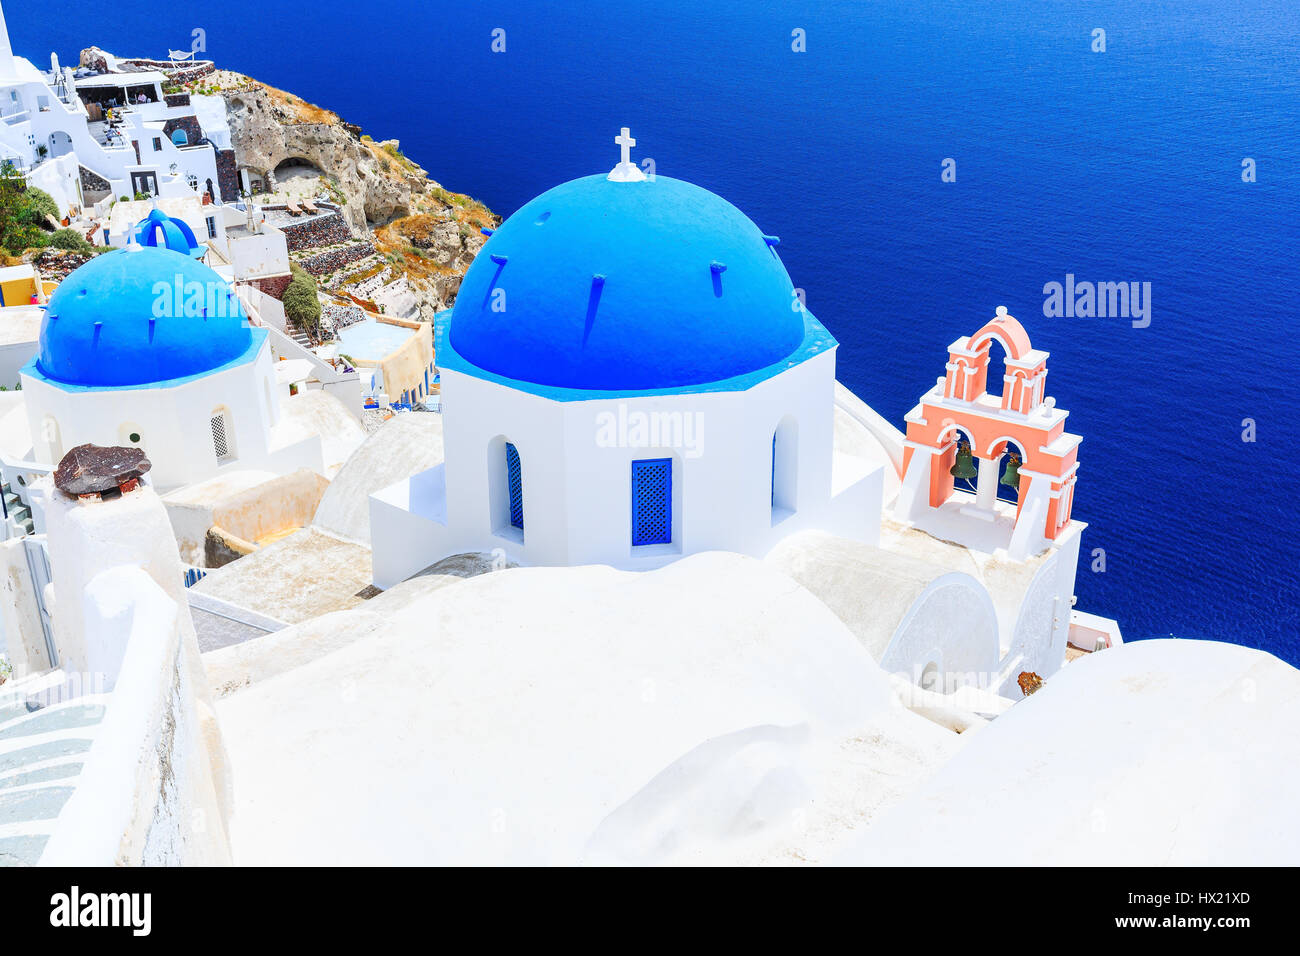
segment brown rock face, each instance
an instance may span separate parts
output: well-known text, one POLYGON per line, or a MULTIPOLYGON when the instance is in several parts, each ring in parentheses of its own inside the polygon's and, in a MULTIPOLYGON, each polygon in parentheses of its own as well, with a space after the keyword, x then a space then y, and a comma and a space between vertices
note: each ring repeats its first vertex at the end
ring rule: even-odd
POLYGON ((412 179, 422 188, 423 172, 416 167, 395 174, 381 165, 382 160, 334 114, 267 87, 226 93, 227 119, 239 165, 259 172, 265 177, 287 160, 306 161, 333 180, 345 199, 344 214, 355 234, 365 234, 368 222, 382 222, 411 213, 412 179))
POLYGON ((308 165, 321 173, 322 188, 337 204, 355 242, 341 250, 327 250, 323 259, 307 255, 300 263, 314 274, 328 276, 327 290, 379 303, 391 314, 428 321, 453 302, 464 272, 485 240, 480 230, 500 222, 486 207, 467 196, 450 192, 428 178, 426 171, 403 154, 397 140, 375 141, 331 111, 307 103, 294 95, 244 78, 247 82, 223 92, 237 165, 275 185, 277 172, 308 165))
POLYGON ((73 448, 65 455, 54 472, 54 480, 57 488, 70 496, 79 497, 103 494, 107 492, 127 492, 135 488, 139 478, 150 470, 152 464, 139 448, 111 447, 83 444, 73 448))

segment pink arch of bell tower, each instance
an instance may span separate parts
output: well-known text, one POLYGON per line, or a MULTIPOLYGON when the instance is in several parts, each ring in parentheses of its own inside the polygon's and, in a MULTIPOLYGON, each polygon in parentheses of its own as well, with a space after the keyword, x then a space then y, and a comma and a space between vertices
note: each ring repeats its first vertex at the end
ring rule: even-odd
POLYGON ((1017 319, 1008 314, 1000 314, 979 330, 969 341, 968 350, 975 352, 982 350, 990 339, 997 339, 1009 357, 1015 360, 1021 360, 1031 349, 1030 339, 1027 332, 1017 319))
POLYGON ((1028 465, 1029 455, 1028 450, 1022 437, 1006 434, 990 442, 984 452, 982 457, 993 457, 997 448, 1002 447, 1002 451, 997 453, 999 456, 1006 453, 1006 444, 1014 445, 1022 460, 1022 464, 1028 465))

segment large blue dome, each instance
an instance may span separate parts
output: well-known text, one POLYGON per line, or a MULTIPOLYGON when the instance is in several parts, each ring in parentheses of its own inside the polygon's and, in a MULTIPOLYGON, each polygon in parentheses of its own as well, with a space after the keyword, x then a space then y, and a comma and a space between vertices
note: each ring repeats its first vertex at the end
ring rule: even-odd
POLYGON ((254 356, 260 339, 256 338, 229 283, 209 267, 180 253, 161 248, 133 245, 97 256, 67 276, 51 297, 40 330, 38 355, 26 369, 56 384, 94 388, 133 387, 193 377, 254 356))
POLYGON ((559 185, 526 204, 496 230, 467 271, 450 318, 449 345, 469 364, 503 378, 559 388, 614 391, 682 388, 734 378, 771 366, 794 354, 806 337, 805 313, 798 307, 791 280, 775 250, 776 238, 766 236, 737 208, 704 188, 664 176, 639 182, 616 182, 598 174, 559 185))

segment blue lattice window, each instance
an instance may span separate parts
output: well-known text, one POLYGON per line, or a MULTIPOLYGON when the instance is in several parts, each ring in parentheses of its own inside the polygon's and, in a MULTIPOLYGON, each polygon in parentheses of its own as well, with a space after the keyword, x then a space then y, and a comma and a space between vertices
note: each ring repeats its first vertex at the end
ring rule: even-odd
POLYGON ((632 517, 632 542, 634 546, 669 543, 672 539, 672 460, 667 458, 633 461, 631 465, 632 517))
POLYGON ((506 443, 505 447, 510 509, 510 522, 513 527, 523 530, 522 480, 519 454, 515 446, 511 443, 506 443))

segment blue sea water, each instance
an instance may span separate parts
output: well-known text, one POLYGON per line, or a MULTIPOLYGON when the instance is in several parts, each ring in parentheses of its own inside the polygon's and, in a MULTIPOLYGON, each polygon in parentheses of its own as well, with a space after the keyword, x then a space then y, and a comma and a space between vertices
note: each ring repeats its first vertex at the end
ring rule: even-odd
POLYGON ((203 29, 209 57, 337 111, 379 139, 393 138, 447 188, 470 193, 504 215, 553 184, 613 166, 617 128, 628 125, 659 173, 694 181, 725 196, 781 240, 781 255, 811 309, 840 340, 839 378, 897 424, 943 369, 949 342, 978 328, 1000 304, 1025 322, 1036 346, 1050 351, 1048 389, 1083 439, 1075 517, 1088 522, 1077 588, 1080 608, 1118 618, 1127 637, 1215 638, 1262 648, 1299 665, 1300 535, 1296 520, 1300 448, 1296 278, 1300 232, 1300 5, 1294 0, 839 0, 802 3, 661 0, 655 3, 390 0, 383 4, 231 0, 200 10, 142 0, 11 2, 5 7, 15 51, 43 65, 53 49, 67 62, 92 43, 123 55, 163 55, 203 29), (1138 330, 1123 318, 1046 318, 1042 286, 1069 273, 1082 280, 1151 282, 1151 325, 1138 330), (489 50, 494 28, 506 30, 506 53, 489 50), (956 159, 957 182, 940 182, 945 158, 956 159), (1242 159, 1257 163, 1258 182, 1242 182, 1242 159), (1105 573, 1091 571, 1093 548, 1105 549, 1105 573), (795 28, 806 31, 806 53, 790 49, 795 28), (1106 30, 1106 52, 1091 51, 1095 28, 1106 30), (1247 418, 1256 422, 1256 441, 1241 440, 1247 418))

